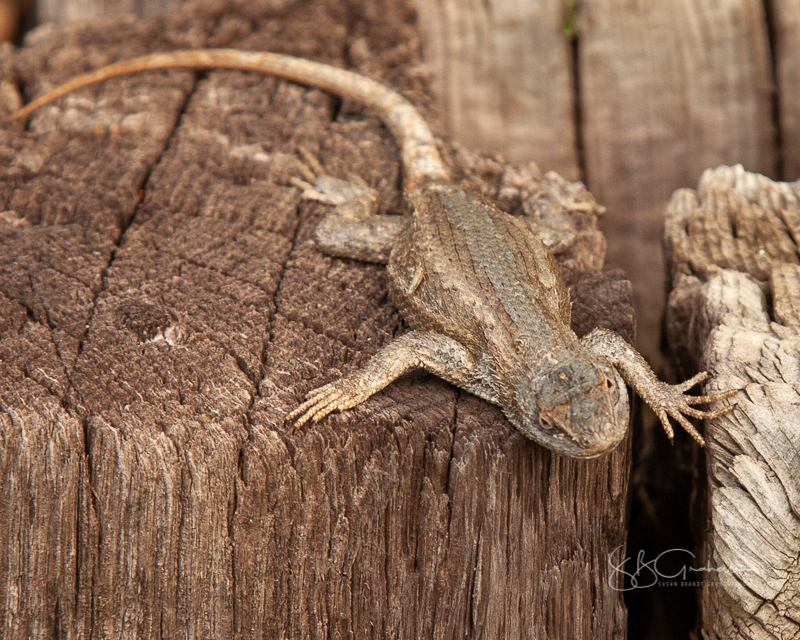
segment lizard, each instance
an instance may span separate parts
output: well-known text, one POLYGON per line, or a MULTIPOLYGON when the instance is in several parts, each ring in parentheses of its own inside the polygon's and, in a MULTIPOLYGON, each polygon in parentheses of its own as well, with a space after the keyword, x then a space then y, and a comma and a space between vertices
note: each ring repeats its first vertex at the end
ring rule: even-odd
POLYGON ((736 394, 736 388, 712 395, 690 396, 684 392, 711 376, 705 371, 676 386, 660 381, 641 355, 615 332, 598 327, 579 340, 570 327, 571 302, 554 258, 532 228, 454 181, 440 156, 432 133, 422 115, 400 94, 378 82, 351 71, 289 55, 231 49, 202 49, 156 53, 112 64, 74 78, 46 93, 6 119, 16 121, 73 90, 117 76, 148 70, 178 68, 247 70, 276 76, 354 100, 377 113, 399 143, 407 216, 379 215, 376 210, 376 193, 368 187, 321 175, 314 186, 306 183, 305 197, 334 205, 314 232, 316 245, 329 255, 386 264, 388 294, 412 330, 389 342, 361 368, 310 392, 285 419, 297 427, 356 406, 412 368, 421 368, 500 407, 510 422, 525 436, 561 455, 576 458, 594 458, 614 449, 627 430, 630 409, 626 383, 652 407, 672 442, 674 433, 669 420, 671 416, 702 446, 705 441, 685 416, 708 420, 731 411, 733 403, 713 411, 698 410, 692 405, 718 402, 736 394))

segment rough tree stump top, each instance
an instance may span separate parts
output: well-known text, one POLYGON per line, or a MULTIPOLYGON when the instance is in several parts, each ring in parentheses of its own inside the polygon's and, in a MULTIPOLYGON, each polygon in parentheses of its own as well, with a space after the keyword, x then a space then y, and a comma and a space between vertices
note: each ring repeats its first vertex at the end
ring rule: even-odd
MULTIPOLYGON (((282 419, 305 391, 359 364, 404 327, 387 298, 381 267, 323 257, 308 239, 325 206, 301 201, 290 181, 301 146, 318 156, 327 171, 339 177, 359 176, 380 192, 383 208, 400 212, 400 171, 395 143, 377 118, 326 93, 251 73, 174 71, 128 77, 74 94, 34 116, 28 126, 2 130, 0 203, 0 626, 9 638, 71 636, 354 637, 624 637, 625 611, 607 557, 623 540, 630 442, 600 461, 576 462, 553 456, 518 435, 496 408, 421 372, 407 376, 355 409, 294 433, 282 419)), ((26 98, 80 71, 150 51, 204 46, 275 50, 351 67, 399 89, 430 114, 410 10, 401 2, 375 6, 330 1, 270 10, 239 3, 194 6, 164 19, 107 21, 38 30, 20 51, 3 49, 0 104, 6 112, 26 98)), ((513 212, 527 207, 557 227, 567 223, 576 239, 560 259, 573 294, 576 329, 580 334, 599 324, 631 335, 630 285, 618 274, 600 273, 604 248, 591 195, 553 174, 511 170, 497 158, 478 156, 444 145, 444 155, 457 175, 513 212), (586 205, 568 214, 564 203, 586 205)))
POLYGON ((698 367, 713 372, 712 391, 740 387, 733 412, 707 423, 707 512, 702 565, 714 569, 705 576, 703 591, 702 635, 708 638, 796 638, 800 632, 800 570, 800 324, 800 183, 779 183, 737 167, 721 167, 704 173, 696 190, 677 190, 669 206, 665 231, 666 249, 673 283, 666 325, 672 348, 685 367, 698 367))

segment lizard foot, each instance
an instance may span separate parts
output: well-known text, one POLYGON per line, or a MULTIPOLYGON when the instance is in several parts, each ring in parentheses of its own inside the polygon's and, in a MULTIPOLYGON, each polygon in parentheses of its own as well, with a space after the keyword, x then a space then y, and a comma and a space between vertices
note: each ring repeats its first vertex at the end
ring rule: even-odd
POLYGON ((670 385, 657 380, 649 389, 645 400, 653 409, 659 418, 671 443, 673 439, 674 433, 668 417, 675 419, 703 447, 705 442, 702 436, 687 419, 684 414, 700 419, 713 419, 726 414, 734 408, 735 404, 729 405, 715 411, 703 411, 695 409, 691 405, 702 404, 719 401, 735 395, 739 390, 731 389, 717 394, 698 396, 685 396, 684 392, 710 377, 709 372, 701 372, 690 379, 678 385, 670 385))
POLYGON ((674 434, 668 418, 670 417, 677 421, 703 447, 704 440, 687 418, 686 415, 700 419, 711 419, 724 415, 733 409, 734 404, 729 405, 718 411, 702 411, 694 409, 691 405, 720 401, 736 394, 739 390, 734 388, 718 394, 699 396, 689 396, 683 395, 687 390, 710 377, 709 372, 701 372, 684 382, 677 385, 670 385, 659 380, 641 355, 617 334, 606 329, 597 328, 581 339, 582 343, 592 351, 604 357, 616 367, 625 381, 655 411, 672 443, 674 434))
POLYGON ((318 201, 335 207, 325 215, 315 230, 314 239, 319 249, 333 256, 385 264, 405 223, 404 217, 377 215, 378 193, 358 178, 348 181, 321 174, 322 168, 310 153, 301 148, 299 153, 304 153, 305 162, 299 158, 295 161, 304 178, 292 177, 290 183, 303 189, 301 199, 318 201))
POLYGON ((372 392, 361 389, 350 378, 346 377, 308 392, 305 401, 285 417, 287 422, 294 422, 295 431, 308 422, 317 423, 331 413, 335 411, 342 411, 356 406, 369 397, 372 392))
POLYGON ((343 209, 343 213, 354 219, 361 219, 375 213, 377 206, 377 194, 373 189, 355 182, 346 181, 326 175, 319 175, 314 185, 295 179, 291 182, 297 186, 302 186, 304 190, 300 197, 306 200, 313 200, 332 205, 343 209))
POLYGON ((301 145, 297 151, 303 158, 296 158, 296 165, 303 178, 294 176, 290 178, 289 183, 303 189, 301 197, 306 200, 313 200, 339 207, 350 204, 356 203, 357 215, 353 217, 362 218, 366 215, 374 214, 376 210, 377 192, 367 186, 361 178, 357 176, 348 181, 335 178, 326 174, 322 166, 314 155, 301 145))
POLYGON ((306 395, 303 403, 286 416, 286 422, 294 422, 297 429, 309 421, 316 423, 334 411, 343 411, 356 406, 413 368, 422 368, 438 376, 466 385, 475 379, 473 359, 469 352, 460 344, 451 338, 431 332, 411 331, 389 342, 361 368, 353 371, 336 381, 313 390, 306 395))

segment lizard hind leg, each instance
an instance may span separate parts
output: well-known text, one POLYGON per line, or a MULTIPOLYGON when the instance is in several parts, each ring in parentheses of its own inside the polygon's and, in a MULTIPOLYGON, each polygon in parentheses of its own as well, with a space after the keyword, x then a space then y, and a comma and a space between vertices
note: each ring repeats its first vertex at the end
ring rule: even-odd
MULTIPOLYGON (((383 264, 387 263, 392 249, 406 222, 402 216, 377 215, 377 192, 364 184, 342 180, 326 175, 317 175, 315 184, 294 178, 292 183, 303 188, 302 199, 322 202, 333 206, 316 228, 314 234, 314 240, 320 250, 333 256, 383 264)), ((322 170, 316 160, 311 167, 299 162, 307 177, 313 177, 322 170)))

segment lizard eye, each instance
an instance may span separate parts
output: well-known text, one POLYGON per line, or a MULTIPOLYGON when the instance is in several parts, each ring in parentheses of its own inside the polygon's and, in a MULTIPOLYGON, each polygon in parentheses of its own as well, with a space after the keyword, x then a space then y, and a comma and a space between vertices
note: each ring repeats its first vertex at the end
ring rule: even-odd
POLYGON ((540 425, 546 430, 569 431, 569 427, 571 420, 571 408, 569 403, 561 404, 554 407, 547 407, 539 403, 539 419, 540 425))

